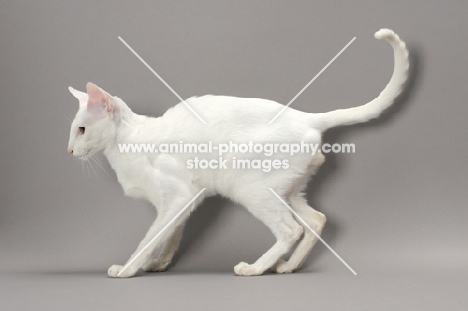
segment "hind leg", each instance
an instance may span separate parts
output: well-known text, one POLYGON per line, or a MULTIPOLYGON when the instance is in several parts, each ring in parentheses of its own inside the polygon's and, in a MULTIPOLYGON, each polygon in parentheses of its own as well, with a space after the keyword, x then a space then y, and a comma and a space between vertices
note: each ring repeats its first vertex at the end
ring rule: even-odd
MULTIPOLYGON (((321 153, 310 165, 307 174, 302 179, 297 182, 290 195, 288 201, 292 209, 320 236, 326 222, 326 218, 325 215, 315 210, 307 204, 306 199, 302 197, 300 193, 306 188, 309 177, 324 163, 325 158, 321 153)), ((278 273, 290 273, 299 268, 304 262, 315 244, 318 240, 317 236, 313 233, 299 220, 297 220, 304 228, 304 236, 292 254, 289 260, 287 261, 280 259, 273 270, 278 273)))
MULTIPOLYGON (((311 232, 308 228, 304 227, 304 236, 292 254, 288 261, 280 259, 273 270, 278 273, 290 273, 301 267, 311 250, 318 240, 317 236, 311 232)), ((298 195, 288 199, 291 206, 308 225, 320 236, 324 227, 326 220, 325 215, 315 210, 307 204, 306 200, 298 195)), ((303 224, 298 220, 299 223, 303 224)))
POLYGON ((276 264, 280 257, 287 253, 295 243, 301 236, 303 232, 303 227, 296 222, 292 216, 292 213, 275 198, 272 199, 271 194, 265 193, 265 199, 258 202, 260 205, 249 203, 245 205, 250 212, 267 226, 272 232, 278 241, 253 264, 250 265, 244 262, 240 263, 233 268, 236 275, 245 276, 261 275, 262 273, 276 264))
POLYGON ((160 254, 157 259, 150 259, 146 265, 144 270, 148 272, 161 272, 166 271, 173 258, 179 247, 182 236, 185 223, 183 223, 178 227, 176 228, 174 233, 172 237, 165 243, 160 254))

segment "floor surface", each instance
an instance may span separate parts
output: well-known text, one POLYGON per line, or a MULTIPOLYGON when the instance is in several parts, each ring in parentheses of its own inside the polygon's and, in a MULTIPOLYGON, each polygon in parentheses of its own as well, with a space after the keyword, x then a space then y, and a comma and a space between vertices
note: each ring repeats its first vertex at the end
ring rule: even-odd
POLYGON ((152 273, 129 279, 112 279, 107 277, 104 271, 94 272, 11 272, 0 274, 0 310, 179 310, 385 310, 467 310, 468 306, 466 294, 468 288, 467 275, 448 269, 444 271, 383 271, 379 269, 366 269, 365 273, 354 276, 346 270, 328 271, 315 271, 311 269, 288 275, 269 274, 259 277, 236 277, 230 271, 220 272, 168 271, 164 273, 152 273))

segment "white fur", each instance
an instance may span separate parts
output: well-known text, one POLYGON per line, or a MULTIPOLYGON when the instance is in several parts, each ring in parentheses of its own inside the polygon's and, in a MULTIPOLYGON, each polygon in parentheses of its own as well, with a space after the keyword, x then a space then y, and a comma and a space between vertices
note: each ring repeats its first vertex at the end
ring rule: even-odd
MULTIPOLYGON (((138 257, 119 277, 132 277, 140 267, 148 271, 162 271, 166 269, 178 247, 185 222, 190 214, 205 197, 219 194, 243 205, 272 231, 278 241, 252 265, 242 262, 233 268, 237 275, 259 275, 270 268, 279 273, 289 273, 299 268, 318 239, 297 221, 290 212, 267 188, 273 188, 320 235, 325 224, 325 216, 309 206, 303 196, 308 179, 324 161, 324 155, 297 154, 293 157, 278 154, 277 158, 290 160, 290 169, 279 169, 266 173, 261 170, 242 170, 226 169, 204 170, 188 169, 185 162, 194 155, 181 154, 141 153, 120 153, 117 143, 201 142, 225 143, 230 141, 239 142, 306 142, 320 145, 322 132, 332 127, 366 121, 377 116, 393 102, 406 78, 408 63, 408 54, 404 44, 393 31, 384 29, 376 33, 377 38, 387 40, 393 46, 395 54, 395 69, 391 80, 379 97, 364 106, 318 114, 305 113, 289 108, 269 126, 268 122, 283 108, 281 104, 263 99, 251 99, 209 95, 197 98, 191 98, 186 101, 209 123, 204 124, 181 103, 170 109, 160 118, 152 118, 136 114, 120 99, 111 95, 92 83, 87 83, 87 94, 69 87, 70 91, 79 101, 79 109, 71 127, 68 151, 85 160, 98 151, 102 151, 115 171, 126 195, 146 199, 156 207, 158 216, 132 256, 139 252, 203 187, 207 189, 192 205, 189 211, 183 214, 138 257), (302 236, 304 236, 287 262, 281 259, 302 236), (155 260, 150 257, 160 245, 164 245, 159 258, 155 260), (85 134, 80 133, 79 127, 85 127, 85 134)), ((123 266, 113 265, 107 273, 115 278, 123 266)), ((243 156, 249 158, 267 158, 260 154, 243 156)), ((224 158, 232 159, 237 154, 225 154, 224 158)), ((216 159, 218 155, 204 155, 216 159)))

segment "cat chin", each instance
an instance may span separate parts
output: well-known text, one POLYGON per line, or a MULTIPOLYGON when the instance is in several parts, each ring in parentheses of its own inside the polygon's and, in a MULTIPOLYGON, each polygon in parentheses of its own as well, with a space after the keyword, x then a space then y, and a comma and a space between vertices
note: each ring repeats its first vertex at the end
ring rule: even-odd
POLYGON ((94 152, 94 151, 90 149, 91 150, 87 150, 87 152, 83 154, 79 155, 74 155, 78 158, 83 161, 85 161, 89 160, 89 158, 93 156, 96 152, 94 152))
POLYGON ((88 161, 90 157, 90 155, 88 154, 84 154, 86 155, 79 155, 75 157, 82 161, 88 161))

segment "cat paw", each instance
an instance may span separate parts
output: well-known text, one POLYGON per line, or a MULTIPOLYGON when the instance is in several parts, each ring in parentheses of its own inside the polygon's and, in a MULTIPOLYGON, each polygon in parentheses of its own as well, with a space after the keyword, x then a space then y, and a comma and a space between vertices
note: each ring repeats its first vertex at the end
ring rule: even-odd
POLYGON ((161 262, 156 259, 152 259, 146 266, 144 269, 147 272, 163 272, 167 270, 170 263, 169 261, 161 262))
POLYGON ((234 269, 235 274, 239 276, 252 276, 261 275, 263 271, 261 271, 253 265, 250 265, 244 262, 241 262, 235 266, 234 269))
POLYGON ((108 276, 114 278, 127 278, 132 277, 135 275, 135 271, 132 270, 132 268, 128 267, 121 273, 119 272, 123 270, 123 266, 119 265, 112 265, 108 270, 108 276))
POLYGON ((293 272, 294 270, 294 268, 286 261, 282 259, 279 259, 276 265, 272 269, 273 272, 281 274, 288 274, 293 272))

